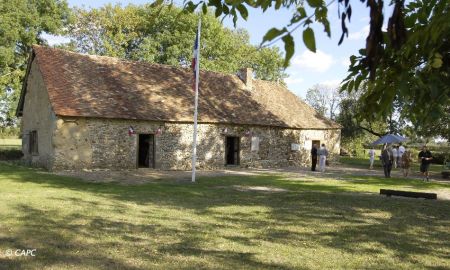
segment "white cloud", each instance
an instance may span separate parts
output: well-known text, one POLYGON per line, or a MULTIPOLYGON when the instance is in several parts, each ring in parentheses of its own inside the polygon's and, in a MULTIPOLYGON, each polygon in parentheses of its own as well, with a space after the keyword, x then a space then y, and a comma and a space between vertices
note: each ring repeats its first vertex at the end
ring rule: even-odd
POLYGON ((42 38, 46 39, 49 45, 52 46, 61 44, 66 43, 67 43, 71 40, 69 38, 62 36, 57 36, 44 33, 42 36, 42 38))
POLYGON ((349 35, 348 39, 351 40, 359 40, 367 38, 368 35, 370 30, 370 25, 366 25, 359 31, 355 32, 351 32, 349 35))
POLYGON ((346 68, 348 68, 349 67, 351 63, 349 58, 347 57, 343 58, 342 57, 341 64, 346 68))
POLYGON ((322 51, 318 50, 314 53, 306 49, 302 54, 297 56, 293 58, 292 62, 293 68, 300 68, 309 69, 315 72, 325 72, 331 67, 334 62, 333 56, 322 51))
POLYGON ((296 77, 291 75, 291 76, 285 79, 286 84, 290 85, 297 84, 301 84, 304 80, 304 79, 300 77, 296 77))
POLYGON ((326 80, 319 83, 320 85, 324 85, 330 88, 335 88, 339 87, 340 84, 342 80, 340 79, 333 79, 331 80, 326 80))
MULTIPOLYGON (((369 33, 370 29, 370 25, 368 24, 367 23, 360 31, 354 32, 350 32, 349 35, 348 39, 351 40, 359 40, 366 39, 369 33)), ((382 31, 386 32, 387 30, 387 22, 385 22, 382 26, 382 31)))

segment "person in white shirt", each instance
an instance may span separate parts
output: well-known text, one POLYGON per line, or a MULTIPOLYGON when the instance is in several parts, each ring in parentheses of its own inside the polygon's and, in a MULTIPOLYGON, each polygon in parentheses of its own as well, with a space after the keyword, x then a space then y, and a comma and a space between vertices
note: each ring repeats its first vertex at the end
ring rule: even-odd
POLYGON ((375 152, 374 147, 371 147, 371 148, 368 153, 369 155, 369 159, 370 165, 369 169, 372 170, 373 168, 374 161, 375 157, 375 152))
POLYGON ((325 170, 326 163, 326 159, 328 155, 328 151, 325 146, 325 144, 322 144, 320 149, 318 150, 319 160, 319 168, 321 172, 324 172, 325 170))
POLYGON ((404 146, 403 147, 402 143, 399 144, 398 153, 398 165, 399 163, 401 167, 402 165, 402 157, 406 150, 404 146))
POLYGON ((397 167, 398 151, 396 147, 395 146, 392 148, 393 162, 393 167, 396 168, 397 168, 397 167))

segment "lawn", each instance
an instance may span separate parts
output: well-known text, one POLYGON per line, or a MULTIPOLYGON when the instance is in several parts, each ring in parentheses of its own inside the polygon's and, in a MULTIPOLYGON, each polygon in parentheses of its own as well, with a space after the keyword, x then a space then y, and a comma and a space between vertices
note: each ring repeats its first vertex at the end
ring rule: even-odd
POLYGON ((12 160, 19 159, 22 157, 21 144, 22 143, 21 139, 7 138, 9 139, 1 139, 0 137, 0 160, 12 160))
POLYGON ((0 151, 4 150, 17 149, 21 149, 21 143, 22 143, 21 139, 1 139, 0 137, 0 151))
MULTIPOLYGON (((367 168, 369 167, 369 158, 357 157, 339 157, 339 162, 342 164, 356 167, 367 168)), ((429 170, 430 172, 439 173, 443 170, 444 166, 445 165, 435 164, 430 164, 429 170)), ((414 158, 413 161, 411 165, 411 172, 414 172, 419 173, 420 164, 414 158)), ((380 160, 376 158, 374 161, 374 168, 377 168, 382 170, 382 165, 380 160)), ((401 167, 396 169, 401 170, 401 167)))
POLYGON ((450 184, 391 178, 344 176, 338 178, 316 177, 294 178, 282 175, 232 176, 217 178, 202 178, 195 184, 172 181, 159 181, 142 185, 127 185, 90 183, 71 178, 51 175, 41 171, 0 163, 0 269, 243 269, 448 269, 450 265, 450 201, 400 198, 388 198, 378 195, 379 188, 393 188, 425 191, 438 189, 450 191, 450 184), (36 257, 5 256, 7 249, 31 249, 36 249, 36 257))

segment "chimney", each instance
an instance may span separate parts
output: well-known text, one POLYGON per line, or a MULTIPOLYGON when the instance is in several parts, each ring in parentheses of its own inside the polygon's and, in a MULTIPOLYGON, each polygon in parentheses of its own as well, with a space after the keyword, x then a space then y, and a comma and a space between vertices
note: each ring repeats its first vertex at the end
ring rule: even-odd
POLYGON ((252 68, 243 68, 239 70, 238 75, 243 82, 245 83, 247 91, 248 90, 252 90, 253 72, 252 68))

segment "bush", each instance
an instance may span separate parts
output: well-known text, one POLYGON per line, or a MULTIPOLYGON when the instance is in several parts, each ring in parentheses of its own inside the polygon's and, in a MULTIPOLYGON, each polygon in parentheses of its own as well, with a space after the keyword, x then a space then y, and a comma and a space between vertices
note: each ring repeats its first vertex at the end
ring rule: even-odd
POLYGON ((341 147, 345 149, 348 155, 349 154, 350 156, 363 157, 364 157, 364 151, 363 142, 363 138, 356 138, 352 139, 343 139, 342 141, 342 145, 341 147))
POLYGON ((0 138, 18 138, 20 134, 20 128, 18 127, 3 127, 1 128, 0 129, 0 138))
POLYGON ((445 161, 449 160, 449 153, 443 152, 432 152, 433 158, 432 163, 437 164, 444 164, 445 161))
POLYGON ((449 179, 450 177, 450 171, 444 171, 440 174, 442 174, 442 178, 447 179, 449 179))
POLYGON ((21 150, 17 149, 1 149, 0 147, 0 160, 17 160, 22 158, 23 154, 21 150))

